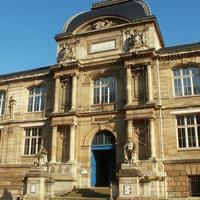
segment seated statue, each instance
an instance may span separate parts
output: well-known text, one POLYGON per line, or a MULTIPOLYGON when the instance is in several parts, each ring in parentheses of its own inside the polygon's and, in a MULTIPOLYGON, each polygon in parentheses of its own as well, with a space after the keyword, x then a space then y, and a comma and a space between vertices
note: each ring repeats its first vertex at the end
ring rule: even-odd
POLYGON ((35 155, 34 160, 34 165, 37 166, 46 166, 48 161, 47 160, 47 152, 46 148, 42 147, 44 146, 42 145, 41 144, 39 152, 35 155))
POLYGON ((128 140, 128 141, 124 146, 124 153, 125 163, 132 163, 130 164, 136 163, 137 159, 136 151, 136 147, 134 143, 130 137, 128 140))

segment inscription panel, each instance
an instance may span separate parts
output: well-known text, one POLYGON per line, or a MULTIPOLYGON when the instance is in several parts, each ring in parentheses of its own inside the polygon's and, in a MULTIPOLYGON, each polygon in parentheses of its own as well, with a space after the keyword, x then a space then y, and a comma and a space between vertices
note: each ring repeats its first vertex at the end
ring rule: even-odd
POLYGON ((92 53, 96 53, 106 51, 112 50, 116 49, 116 40, 108 40, 110 41, 106 41, 95 43, 90 44, 90 51, 88 52, 92 53))

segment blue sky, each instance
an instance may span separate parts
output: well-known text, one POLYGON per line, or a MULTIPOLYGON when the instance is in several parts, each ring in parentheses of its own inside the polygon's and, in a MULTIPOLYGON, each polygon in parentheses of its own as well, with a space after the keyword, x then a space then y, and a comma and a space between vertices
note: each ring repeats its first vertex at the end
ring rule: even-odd
MULTIPOLYGON (((46 66, 56 63, 56 43, 54 39, 55 34, 60 33, 65 22, 69 17, 77 13, 77 12, 89 10, 94 0, 0 0, 0 74, 8 73, 46 66)), ((200 42, 200 0, 145 0, 151 8, 153 14, 157 17, 166 46, 196 42, 200 42)))

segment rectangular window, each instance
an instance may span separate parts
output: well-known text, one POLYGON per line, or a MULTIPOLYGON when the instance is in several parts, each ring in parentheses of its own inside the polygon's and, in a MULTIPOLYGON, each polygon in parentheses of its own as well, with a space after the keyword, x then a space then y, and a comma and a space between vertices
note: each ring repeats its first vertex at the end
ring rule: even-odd
POLYGON ((42 140, 42 128, 27 128, 26 130, 25 128, 25 133, 24 150, 24 155, 33 155, 38 153, 42 140))
POLYGON ((103 77, 105 78, 101 78, 94 81, 94 88, 93 92, 94 96, 94 104, 100 104, 113 103, 115 100, 115 92, 116 94, 115 87, 115 79, 112 77, 103 77))
POLYGON ((200 197, 200 175, 196 175, 198 176, 189 176, 190 193, 190 196, 195 197, 200 197))
POLYGON ((181 148, 195 148, 200 147, 200 114, 192 114, 188 115, 183 115, 177 116, 177 125, 178 143, 178 147, 181 148))
POLYGON ((29 92, 29 97, 28 108, 28 112, 33 112, 42 111, 44 109, 45 99, 45 88, 43 87, 38 87, 31 89, 29 92))
POLYGON ((192 66, 188 66, 188 67, 181 68, 177 68, 173 71, 174 83, 174 88, 175 96, 187 96, 200 94, 200 72, 199 67, 192 66))
POLYGON ((5 106, 5 92, 1 92, 0 90, 0 115, 3 115, 4 114, 5 106))

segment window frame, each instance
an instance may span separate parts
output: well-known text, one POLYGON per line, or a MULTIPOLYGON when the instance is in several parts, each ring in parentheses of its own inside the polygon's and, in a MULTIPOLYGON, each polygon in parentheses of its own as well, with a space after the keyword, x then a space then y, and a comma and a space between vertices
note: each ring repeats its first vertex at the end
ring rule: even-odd
POLYGON ((31 113, 32 112, 40 112, 44 111, 45 107, 46 100, 45 96, 46 98, 46 87, 42 85, 41 87, 41 85, 39 86, 33 87, 28 89, 29 94, 28 95, 28 103, 27 112, 31 113), (40 89, 40 93, 37 94, 37 89, 40 89), (39 101, 37 104, 37 98, 39 99, 38 102, 39 101), (33 94, 31 94, 31 91, 33 91, 33 94))
POLYGON ((30 127, 28 128, 24 128, 24 141, 23 156, 32 156, 38 153, 43 140, 43 131, 42 127, 30 127), (33 134, 33 130, 36 130, 36 134, 34 137, 33 134), (29 130, 30 136, 28 136, 26 135, 29 130), (34 138, 36 140, 35 145, 33 142, 34 138), (28 145, 26 145, 26 141, 28 141, 28 145), (35 147, 33 150, 33 144, 35 147), (35 153, 32 153, 32 149, 34 152, 35 153))
POLYGON ((1 90, 0 90, 0 116, 3 116, 5 112, 5 108, 6 98, 6 92, 1 90))
POLYGON ((99 77, 93 80, 92 95, 93 93, 92 98, 92 105, 97 106, 97 105, 108 104, 112 104, 116 102, 117 92, 117 84, 116 77, 114 76, 102 76, 104 77, 99 77), (103 97, 106 99, 107 97, 107 101, 102 101, 103 94, 102 93, 102 88, 105 88, 106 89, 105 94, 107 91, 107 96, 103 97), (98 88, 99 88, 99 93, 98 91, 99 97, 99 102, 97 103, 95 102, 97 98, 95 94, 95 89, 98 88), (108 79, 109 81, 109 77, 110 78, 114 79, 112 80, 110 82, 105 84, 101 84, 103 80, 104 79, 108 79), (112 101, 111 97, 112 98, 110 91, 113 86, 114 90, 113 101, 112 101), (99 80, 100 82, 99 86, 94 84, 96 83, 95 82, 99 80), (114 83, 114 85, 111 85, 111 82, 113 81, 114 83), (107 86, 105 85, 107 84, 107 86), (109 85, 111 86, 108 86, 109 85))
POLYGON ((194 86, 194 77, 199 77, 199 82, 200 80, 200 67, 195 65, 189 65, 187 66, 177 67, 172 70, 173 89, 173 93, 175 98, 186 97, 196 96, 200 95, 200 92, 196 94, 195 95, 194 86), (191 90, 191 94, 185 94, 185 88, 184 79, 188 78, 186 79, 190 78, 189 79, 191 90), (180 80, 181 84, 180 85, 181 87, 179 91, 177 92, 179 93, 177 96, 176 91, 176 87, 175 80, 180 80), (198 76, 193 73, 192 74, 192 69, 198 69, 199 73, 199 75, 198 76), (189 72, 189 74, 185 75, 183 75, 183 70, 185 69, 188 68, 189 72), (180 71, 180 75, 179 76, 175 76, 174 74, 177 69, 178 72, 178 70, 180 71))
MULTIPOLYGON (((177 148, 180 150, 191 150, 200 149, 200 138, 199 140, 200 134, 200 122, 198 125, 197 122, 197 117, 195 116, 199 115, 200 117, 200 113, 191 113, 187 114, 180 114, 176 115, 176 132, 177 144, 177 148), (195 138, 195 142, 196 146, 190 146, 189 143, 190 142, 188 134, 188 130, 190 127, 190 129, 194 128, 195 138), (185 137, 185 146, 183 147, 180 146, 179 139, 179 129, 184 129, 185 137), (191 115, 194 119, 194 124, 188 124, 187 121, 187 117, 191 115), (184 125, 178 125, 178 117, 183 117, 184 119, 184 125), (199 134, 198 131, 198 126, 199 128, 199 134)), ((192 142, 192 139, 191 140, 192 142)))

